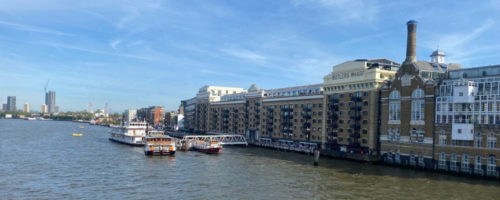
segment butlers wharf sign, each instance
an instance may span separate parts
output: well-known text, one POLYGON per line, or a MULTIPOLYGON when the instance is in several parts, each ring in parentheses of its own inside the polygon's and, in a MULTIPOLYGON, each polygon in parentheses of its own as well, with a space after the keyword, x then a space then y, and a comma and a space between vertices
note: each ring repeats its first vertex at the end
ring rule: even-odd
POLYGON ((349 78, 354 77, 364 76, 364 71, 358 71, 356 72, 352 72, 336 74, 332 74, 333 80, 341 79, 345 79, 349 78))

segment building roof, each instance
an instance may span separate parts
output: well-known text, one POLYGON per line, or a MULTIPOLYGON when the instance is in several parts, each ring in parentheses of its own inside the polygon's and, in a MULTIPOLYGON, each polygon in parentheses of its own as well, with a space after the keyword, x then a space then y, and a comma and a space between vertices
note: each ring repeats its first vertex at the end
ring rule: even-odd
POLYGON ((437 50, 433 52, 430 56, 430 57, 437 56, 446 56, 443 51, 439 50, 437 50))
POLYGON ((456 63, 451 63, 447 64, 443 63, 433 63, 425 61, 415 61, 417 62, 413 62, 414 66, 420 70, 426 71, 437 72, 445 72, 448 70, 462 69, 462 67, 460 64, 456 63))
POLYGON ((407 26, 409 24, 417 24, 419 23, 415 20, 410 20, 407 22, 407 26))
POLYGON ((263 90, 266 92, 283 91, 289 90, 300 89, 316 87, 321 87, 324 85, 322 84, 316 84, 312 85, 308 85, 292 87, 283 88, 269 89, 263 90))

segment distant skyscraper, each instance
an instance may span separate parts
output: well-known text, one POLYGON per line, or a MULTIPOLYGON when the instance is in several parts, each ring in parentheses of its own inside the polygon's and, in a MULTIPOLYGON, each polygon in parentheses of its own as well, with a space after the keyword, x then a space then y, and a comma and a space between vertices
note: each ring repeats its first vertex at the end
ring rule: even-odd
POLYGON ((2 110, 7 111, 7 104, 3 104, 2 110))
POLYGON ((25 103, 23 106, 23 112, 30 112, 30 104, 29 103, 25 103))
POLYGON ((48 111, 48 106, 46 104, 42 104, 44 105, 41 105, 41 109, 40 112, 43 113, 47 113, 48 111))
POLYGON ((14 96, 8 96, 7 99, 7 111, 16 111, 17 107, 16 109, 16 97, 14 96))
POLYGON ((56 111, 55 104, 56 106, 56 92, 52 91, 49 91, 47 98, 48 98, 48 102, 47 107, 48 105, 48 112, 51 113, 55 113, 56 111))

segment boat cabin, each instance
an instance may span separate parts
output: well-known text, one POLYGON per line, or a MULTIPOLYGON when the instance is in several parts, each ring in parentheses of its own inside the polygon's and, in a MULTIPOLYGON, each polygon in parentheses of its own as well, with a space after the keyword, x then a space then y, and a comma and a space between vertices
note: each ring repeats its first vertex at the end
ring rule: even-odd
POLYGON ((295 143, 293 141, 289 140, 280 140, 277 142, 281 145, 292 145, 295 143))
POLYGON ((301 142, 299 143, 299 147, 306 148, 314 148, 314 149, 318 148, 318 144, 315 143, 301 142))
POLYGON ((153 135, 155 136, 145 138, 148 145, 170 145, 172 142, 172 138, 166 135, 153 135))
POLYGON ((268 138, 260 138, 259 140, 261 143, 268 144, 272 143, 272 139, 268 138))

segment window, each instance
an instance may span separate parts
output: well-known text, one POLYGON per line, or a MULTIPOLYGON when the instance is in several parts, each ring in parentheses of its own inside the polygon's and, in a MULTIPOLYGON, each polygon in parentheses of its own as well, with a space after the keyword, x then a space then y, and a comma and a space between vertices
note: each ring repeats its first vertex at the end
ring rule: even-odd
POLYGON ((496 176, 496 160, 495 156, 491 156, 488 158, 487 165, 487 175, 490 176, 496 176))
POLYGON ((400 154, 399 150, 396 150, 395 153, 395 163, 400 164, 400 154))
POLYGON ((424 133, 423 129, 419 129, 418 132, 418 142, 424 142, 424 133))
POLYGON ((369 95, 369 92, 364 92, 364 95, 365 97, 369 95))
POLYGON ((482 167, 481 169, 482 164, 481 157, 480 155, 476 155, 475 157, 474 172, 474 173, 479 174, 483 173, 482 172, 482 167))
POLYGON ((489 133, 487 139, 487 148, 496 148, 497 138, 496 138, 494 133, 489 133))
POLYGON ((439 144, 442 145, 446 145, 447 136, 445 132, 442 130, 441 132, 440 130, 439 137, 439 144))
POLYGON ((459 92, 459 96, 463 96, 463 92, 459 92))
POLYGON ((387 140, 390 141, 394 140, 393 139, 393 128, 391 128, 393 127, 389 128, 388 132, 388 136, 387 140))
MULTIPOLYGON (((400 120, 401 108, 401 102, 399 101, 390 101, 389 104, 389 121, 398 121, 400 120)), ((399 100, 401 96, 400 95, 399 91, 394 90, 396 91, 391 92, 389 99, 398 100, 399 100)))
POLYGON ((421 151, 418 155, 418 164, 420 167, 424 167, 424 159, 423 154, 421 151))
POLYGON ((461 170, 464 172, 469 172, 470 170, 469 166, 470 162, 470 158, 468 154, 464 153, 462 156, 461 165, 461 170))
POLYGON ((455 171, 457 171, 457 154, 455 153, 451 153, 450 162, 450 170, 455 171))
POLYGON ((412 101, 411 112, 411 120, 414 121, 419 121, 423 122, 424 118, 424 112, 425 102, 422 100, 414 100, 412 101))
POLYGON ((478 131, 475 136, 475 140, 474 144, 475 142, 475 147, 482 147, 482 139, 481 132, 478 131))
POLYGON ((364 101, 363 104, 364 106, 368 106, 368 101, 364 101))
POLYGON ((439 154, 439 159, 438 168, 441 169, 446 169, 446 156, 445 152, 441 151, 439 154))
POLYGON ((424 98, 424 91, 421 89, 417 88, 412 94, 412 98, 424 98))
POLYGON ((400 135, 401 132, 399 128, 396 128, 395 133, 395 139, 396 141, 400 141, 401 133, 400 135))
POLYGON ((410 161, 408 162, 410 162, 410 166, 415 166, 416 162, 415 161, 415 155, 413 151, 411 151, 409 157, 410 157, 410 161))

